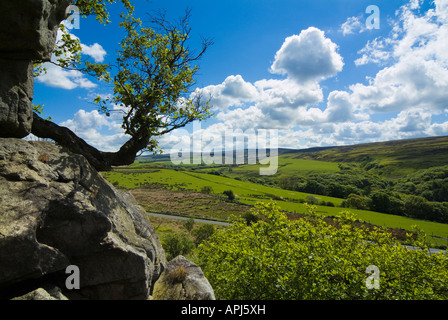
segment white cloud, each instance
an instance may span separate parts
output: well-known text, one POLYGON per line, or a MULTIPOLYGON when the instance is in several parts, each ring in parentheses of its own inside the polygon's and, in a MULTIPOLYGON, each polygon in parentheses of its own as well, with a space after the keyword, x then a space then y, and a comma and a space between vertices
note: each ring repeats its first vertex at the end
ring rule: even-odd
POLYGON ((344 36, 356 33, 358 32, 361 33, 367 30, 365 23, 362 22, 362 18, 360 17, 349 17, 341 26, 341 31, 344 36))
POLYGON ((102 151, 111 152, 117 151, 130 137, 124 134, 123 130, 121 127, 121 122, 119 122, 102 114, 95 110, 88 112, 80 108, 73 118, 60 123, 60 125, 68 128, 91 145, 102 151))
POLYGON ((316 104, 323 100, 323 95, 322 90, 317 82, 308 82, 300 84, 293 80, 289 79, 281 80, 271 79, 269 80, 262 80, 255 82, 255 86, 260 90, 260 97, 258 106, 264 110, 282 107, 294 109, 305 106, 316 104))
MULTIPOLYGON (((231 75, 220 84, 201 88, 203 94, 212 96, 212 104, 218 112, 216 118, 218 122, 201 131, 206 138, 226 129, 279 129, 279 143, 281 147, 300 148, 391 140, 434 135, 448 135, 448 122, 435 123, 435 116, 447 112, 448 102, 448 24, 448 1, 434 0, 435 9, 420 13, 420 0, 412 0, 397 12, 396 22, 388 36, 370 40, 359 53, 359 58, 353 62, 358 66, 370 63, 378 64, 379 71, 364 83, 354 83, 346 89, 330 90, 325 98, 321 81, 335 76, 343 70, 344 62, 338 51, 338 46, 325 36, 324 32, 312 27, 286 39, 276 54, 270 72, 283 77, 261 79, 250 83, 240 75, 231 75)), ((127 139, 120 131, 120 120, 91 112, 79 112, 68 124, 74 127, 93 143, 110 148, 112 144, 120 145, 127 139), (110 132, 103 134, 103 129, 110 132)), ((170 134, 158 138, 162 146, 172 146, 191 137, 176 133, 170 134)), ((362 26, 355 19, 347 20, 345 34, 362 31, 362 26)), ((75 75, 70 80, 77 86, 75 75)), ((66 81, 67 86, 74 85, 66 81)))
POLYGON ((335 75, 342 70, 344 64, 342 57, 337 53, 338 46, 326 37, 324 32, 314 27, 310 27, 299 34, 301 35, 294 35, 287 38, 280 49, 276 54, 274 62, 271 67, 271 72, 278 74, 286 74, 290 78, 302 82, 312 81, 317 82, 335 75))
POLYGON ((394 60, 391 64, 378 72, 368 85, 356 84, 351 86, 353 99, 362 108, 367 108, 374 112, 383 111, 398 111, 413 108, 423 108, 437 112, 448 107, 448 25, 439 22, 444 20, 448 11, 447 6, 439 6, 442 2, 436 1, 436 10, 430 10, 420 17, 410 8, 418 8, 418 1, 405 5, 399 13, 398 21, 389 38, 370 43, 363 49, 364 55, 357 64, 384 61, 388 58, 394 60))
POLYGON ((390 50, 386 50, 391 47, 392 39, 375 38, 375 39, 371 41, 369 40, 365 47, 358 52, 358 54, 362 54, 362 56, 354 61, 355 65, 358 66, 364 65, 369 63, 373 63, 381 65, 388 61, 391 58, 392 54, 390 50))
MULTIPOLYGON (((53 55, 51 59, 53 63, 45 62, 43 65, 47 72, 38 77, 37 76, 37 81, 49 86, 68 90, 72 90, 78 88, 89 89, 97 87, 98 85, 87 79, 85 75, 81 72, 76 70, 67 70, 57 66, 54 63, 57 63, 58 58, 53 55)), ((99 63, 104 61, 104 59, 106 52, 100 44, 96 43, 90 46, 81 43, 82 54, 87 55, 93 58, 95 62, 99 63)), ((58 30, 56 42, 62 41, 62 32, 58 30)), ((69 34, 72 39, 79 39, 75 35, 69 34)), ((69 53, 64 57, 61 58, 68 58, 69 53)))
POLYGON ((325 122, 335 123, 339 122, 343 122, 355 120, 366 120, 370 115, 363 113, 355 113, 355 106, 351 100, 350 96, 347 92, 341 91, 334 91, 329 94, 328 100, 327 107, 324 112, 325 122))
POLYGON ((246 102, 255 102, 258 98, 258 91, 251 83, 244 81, 241 75, 231 76, 227 77, 222 84, 208 86, 200 90, 203 95, 207 97, 210 96, 211 100, 210 102, 214 109, 225 110, 233 106, 240 106, 246 102))
POLYGON ((230 111, 220 113, 215 117, 219 120, 223 122, 226 126, 230 128, 246 130, 250 128, 256 128, 260 124, 266 121, 266 117, 260 109, 254 106, 244 109, 240 108, 230 111))
POLYGON ((65 70, 53 64, 49 63, 45 63, 44 66, 46 69, 46 73, 41 75, 37 79, 38 81, 47 85, 47 86, 71 90, 79 87, 87 89, 94 88, 98 85, 86 79, 83 73, 79 71, 75 70, 65 70))
POLYGON ((100 44, 96 43, 90 46, 83 44, 81 44, 82 49, 82 53, 89 56, 93 58, 96 63, 102 63, 104 60, 106 54, 107 54, 103 47, 100 44))
POLYGON ((337 52, 337 45, 325 36, 324 32, 316 28, 311 27, 296 35, 286 38, 282 46, 276 54, 270 72, 285 75, 286 79, 262 79, 253 83, 246 82, 241 75, 229 76, 222 84, 206 87, 199 90, 204 94, 213 96, 211 104, 218 110, 226 111, 217 115, 220 121, 228 121, 233 126, 240 128, 245 128, 249 125, 266 128, 282 128, 294 126, 298 123, 313 123, 325 121, 325 116, 319 108, 309 108, 323 101, 323 92, 319 82, 335 75, 344 68, 342 58, 337 52), (228 110, 232 107, 237 108, 236 110, 228 110))

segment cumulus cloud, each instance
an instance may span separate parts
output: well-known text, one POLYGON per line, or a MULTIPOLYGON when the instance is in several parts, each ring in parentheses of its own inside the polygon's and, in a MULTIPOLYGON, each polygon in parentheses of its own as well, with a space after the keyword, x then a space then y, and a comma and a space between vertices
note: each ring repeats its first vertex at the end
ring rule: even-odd
POLYGON ((250 107, 245 109, 239 108, 231 111, 223 112, 219 113, 216 118, 226 124, 227 127, 238 129, 246 130, 250 128, 254 128, 265 121, 266 121, 266 117, 263 113, 259 108, 255 106, 250 107))
POLYGON ((97 85, 86 78, 82 72, 75 70, 65 70, 59 67, 49 63, 45 63, 44 66, 46 69, 46 73, 41 75, 37 79, 38 81, 47 85, 47 86, 69 90, 77 88, 82 88, 86 89, 95 88, 97 85))
MULTIPOLYGON (((46 62, 42 66, 46 69, 46 73, 37 77, 37 81, 51 87, 54 87, 68 90, 72 90, 78 88, 89 89, 97 87, 98 85, 87 79, 85 75, 81 72, 76 70, 66 70, 54 64, 57 63, 57 58, 53 55, 51 59, 53 63, 46 62)), ((90 56, 97 63, 103 62, 107 53, 101 45, 97 43, 89 46, 81 43, 82 53, 84 55, 90 56)), ((56 42, 62 41, 62 32, 58 30, 56 42)), ((74 34, 68 34, 73 39, 79 39, 74 34)))
POLYGON ((241 75, 231 75, 224 80, 224 82, 218 85, 213 85, 205 87, 200 90, 202 94, 208 97, 211 97, 211 105, 216 109, 221 110, 225 110, 233 106, 240 106, 246 102, 253 102, 258 100, 258 90, 250 83, 244 80, 241 75))
POLYGON ((344 64, 342 58, 337 51, 338 46, 325 36, 324 32, 314 27, 310 27, 299 34, 287 37, 277 53, 270 69, 271 73, 284 75, 285 79, 260 79, 252 84, 244 80, 241 75, 227 77, 224 82, 218 85, 210 86, 200 89, 201 93, 212 96, 211 104, 218 110, 224 111, 217 118, 223 121, 227 121, 239 128, 244 128, 248 125, 259 127, 291 127, 298 123, 313 123, 325 121, 325 116, 319 108, 309 108, 323 101, 324 97, 320 82, 325 79, 332 77, 342 70, 344 64))
POLYGON ((435 10, 429 10, 421 16, 416 14, 413 9, 419 9, 417 0, 403 7, 399 13, 398 20, 389 38, 385 39, 378 39, 368 44, 363 50, 364 55, 358 63, 359 64, 392 60, 389 65, 378 72, 368 85, 356 84, 351 86, 353 99, 363 108, 367 108, 374 112, 382 112, 399 111, 411 108, 422 108, 437 111, 442 110, 448 106, 448 43, 448 26, 445 22, 448 14, 448 9, 444 2, 435 1, 436 6, 435 10))
POLYGON ((364 22, 363 22, 361 17, 349 17, 341 26, 341 31, 344 36, 357 33, 361 33, 367 30, 367 29, 364 22))
POLYGON ((275 59, 271 67, 271 71, 275 74, 286 74, 290 78, 297 80, 298 82, 319 81, 334 76, 342 70, 344 64, 342 58, 337 51, 338 46, 325 36, 324 32, 314 27, 311 27, 303 31, 298 35, 294 35, 287 38, 280 49, 275 55, 275 59))
MULTIPOLYGON (((364 83, 356 83, 337 90, 331 90, 324 96, 322 81, 336 76, 344 68, 344 60, 338 52, 338 46, 319 29, 312 27, 286 38, 274 58, 270 70, 274 76, 252 82, 246 81, 241 74, 228 76, 221 84, 213 85, 200 89, 201 93, 212 96, 211 102, 217 112, 215 119, 219 122, 201 130, 205 137, 212 137, 215 132, 221 132, 226 129, 279 129, 279 143, 280 147, 299 148, 391 140, 436 135, 448 135, 448 122, 443 122, 448 105, 448 27, 448 1, 434 0, 434 9, 421 11, 421 0, 412 0, 398 10, 395 23, 389 35, 370 40, 358 53, 358 57, 354 62, 358 68, 366 64, 376 64, 378 71, 364 83)), ((99 145, 126 138, 118 130, 118 120, 108 119, 99 114, 85 113, 76 114, 72 121, 81 124, 75 126, 83 135, 99 145), (99 127, 109 131, 108 139, 99 139, 99 127), (82 121, 94 128, 93 130, 82 126, 82 121)), ((359 19, 351 17, 341 29, 345 35, 364 30, 359 19)), ((162 146, 171 146, 191 137, 175 133, 158 138, 162 146)), ((74 82, 77 78, 73 75, 70 81, 74 82)))
POLYGON ((100 114, 97 110, 87 111, 81 109, 76 112, 73 118, 60 123, 60 125, 68 128, 74 132, 88 143, 93 146, 102 151, 111 152, 117 151, 121 145, 123 145, 130 137, 125 135, 121 126, 121 122, 105 116, 104 114, 100 114))
POLYGON ((94 43, 94 44, 90 46, 83 44, 81 44, 82 50, 82 54, 88 55, 89 56, 93 58, 96 63, 100 63, 104 62, 104 59, 107 53, 101 45, 97 43, 94 43))

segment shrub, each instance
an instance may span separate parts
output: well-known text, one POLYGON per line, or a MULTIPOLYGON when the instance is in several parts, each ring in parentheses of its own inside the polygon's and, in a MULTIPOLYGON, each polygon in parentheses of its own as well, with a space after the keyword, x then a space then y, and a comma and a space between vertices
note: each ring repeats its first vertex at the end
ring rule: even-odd
POLYGON ((167 272, 165 276, 165 281, 172 284, 181 283, 187 278, 188 274, 188 272, 186 268, 182 266, 177 266, 177 267, 171 270, 167 270, 167 272))
POLYGON ((251 212, 247 212, 242 215, 242 218, 246 220, 247 225, 249 225, 258 221, 259 219, 259 217, 253 213, 251 212))
POLYGON ((318 204, 319 201, 315 196, 309 195, 306 198, 306 202, 309 204, 313 205, 318 204))
POLYGON ((208 240, 213 234, 215 232, 215 228, 213 225, 209 224, 205 224, 200 227, 196 229, 193 231, 193 235, 195 236, 194 242, 197 246, 198 245, 204 241, 208 240))
POLYGON ((183 223, 184 226, 186 230, 187 230, 190 234, 194 226, 195 222, 194 218, 191 217, 183 223))
POLYGON ((167 260, 171 260, 179 255, 185 255, 189 253, 194 249, 195 245, 193 241, 188 237, 184 235, 180 235, 175 233, 170 233, 163 238, 162 244, 166 254, 167 260))
POLYGON ((232 190, 227 190, 222 193, 227 196, 230 201, 233 201, 235 198, 235 196, 232 190))
POLYGON ((355 194, 350 194, 347 198, 347 199, 343 201, 344 205, 343 206, 347 208, 349 208, 365 210, 369 209, 369 199, 365 197, 355 194))
POLYGON ((381 228, 370 229, 363 226, 356 226, 356 218, 349 211, 341 212, 331 225, 315 214, 315 207, 308 206, 309 211, 304 218, 292 221, 272 203, 266 204, 258 204, 252 213, 263 218, 249 225, 242 218, 234 217, 231 225, 224 229, 217 230, 210 240, 200 245, 198 254, 201 262, 201 268, 214 289, 217 299, 242 300, 268 299, 273 300, 328 299, 448 299, 448 256, 445 252, 429 254, 429 249, 421 238, 413 239, 409 234, 408 241, 422 249, 412 250, 403 246, 387 232, 381 228), (369 266, 378 266, 379 272, 379 289, 368 289, 369 274, 365 272, 369 266))
POLYGON ((201 188, 201 192, 206 194, 210 194, 213 193, 213 188, 210 186, 205 186, 201 188))

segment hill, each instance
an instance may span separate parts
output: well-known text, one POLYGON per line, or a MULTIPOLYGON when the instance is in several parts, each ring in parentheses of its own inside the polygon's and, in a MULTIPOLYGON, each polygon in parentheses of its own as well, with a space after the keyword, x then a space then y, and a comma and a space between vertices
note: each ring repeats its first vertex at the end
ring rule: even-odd
POLYGON ((289 150, 283 154, 295 159, 310 159, 322 161, 342 163, 348 163, 352 162, 362 164, 367 170, 372 170, 381 175, 386 175, 392 177, 397 177, 414 172, 419 170, 437 166, 442 166, 448 164, 448 136, 434 137, 399 140, 344 146, 321 148, 315 148, 304 150, 289 150))
MULTIPOLYGON (((285 211, 300 213, 304 210, 303 202, 314 202, 318 205, 318 212, 323 215, 333 215, 343 208, 347 208, 355 212, 362 220, 381 225, 409 230, 411 225, 418 225, 437 237, 447 237, 448 207, 448 137, 422 138, 381 142, 344 146, 323 147, 297 150, 291 149, 278 149, 278 169, 276 174, 269 176, 260 176, 259 171, 261 164, 190 164, 174 165, 168 155, 140 157, 136 163, 130 167, 106 174, 110 181, 121 187, 134 188, 141 186, 156 186, 165 189, 200 191, 204 187, 210 187, 214 194, 220 194, 224 191, 230 189, 236 194, 238 202, 251 206, 257 202, 272 199, 285 211), (428 222, 432 226, 427 228, 428 222)), ((228 215, 225 208, 215 215, 209 209, 202 212, 220 219, 228 215)), ((208 209, 219 206, 215 203, 208 206, 208 209)), ((198 154, 191 154, 192 158, 197 160, 198 154)))

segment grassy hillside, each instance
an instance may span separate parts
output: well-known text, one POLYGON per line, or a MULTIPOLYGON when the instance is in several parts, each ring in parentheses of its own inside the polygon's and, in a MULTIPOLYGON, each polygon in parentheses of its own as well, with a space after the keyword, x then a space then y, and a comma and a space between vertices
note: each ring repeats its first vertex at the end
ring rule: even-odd
POLYGON ((395 177, 436 166, 442 166, 448 164, 448 137, 431 137, 425 138, 401 140, 363 144, 328 148, 321 150, 311 152, 302 150, 290 151, 289 156, 294 159, 310 159, 330 162, 343 163, 351 162, 360 163, 365 165, 370 164, 370 167, 377 173, 395 177))
MULTIPOLYGON (((227 190, 232 190, 236 196, 235 201, 243 205, 253 206, 256 202, 274 200, 281 209, 293 213, 304 213, 306 209, 303 203, 310 200, 309 195, 321 203, 330 203, 335 206, 317 205, 317 213, 324 216, 334 216, 345 208, 339 207, 344 199, 281 189, 277 187, 263 185, 246 181, 237 180, 229 177, 185 170, 181 168, 176 170, 172 169, 161 168, 159 164, 135 164, 127 168, 121 168, 104 174, 109 181, 119 187, 136 190, 132 192, 137 195, 139 202, 151 211, 224 220, 231 214, 241 214, 246 211, 240 206, 231 207, 227 205, 223 207, 222 203, 226 198, 222 193, 227 190), (163 205, 156 206, 155 201, 144 200, 146 196, 155 199, 154 192, 140 192, 146 188, 150 190, 159 189, 171 190, 175 192, 184 190, 190 192, 200 192, 204 187, 208 187, 215 199, 208 197, 206 201, 194 194, 181 197, 175 193, 171 194, 171 201, 174 205, 167 205, 166 199, 163 205)), ((362 220, 377 225, 393 228, 398 228, 410 230, 413 225, 417 225, 429 235, 434 245, 447 245, 448 231, 448 224, 417 220, 406 217, 364 210, 350 209, 362 220)), ((302 162, 303 167, 325 169, 332 171, 336 168, 326 164, 319 168, 316 160, 302 162)), ((208 168, 203 170, 217 170, 208 168)))
POLYGON ((222 202, 226 199, 222 193, 227 190, 232 190, 236 197, 235 201, 244 206, 253 206, 256 202, 274 200, 281 209, 294 213, 305 213, 304 201, 318 203, 317 212, 325 216, 333 216, 342 210, 341 204, 349 205, 350 209, 362 220, 378 225, 409 230, 416 224, 432 237, 433 242, 440 245, 448 245, 448 224, 428 221, 427 220, 445 222, 448 209, 448 136, 428 138, 403 140, 335 147, 315 148, 304 150, 279 149, 277 174, 270 176, 260 176, 259 171, 261 165, 231 165, 227 164, 219 165, 192 164, 175 165, 171 163, 169 155, 141 157, 130 167, 117 169, 104 175, 117 186, 136 190, 149 187, 161 190, 200 192, 205 188, 212 194, 206 199, 202 199, 198 194, 170 195, 180 203, 167 205, 167 201, 151 208, 150 201, 143 201, 145 195, 139 195, 140 202, 145 202, 148 209, 162 212, 164 207, 170 207, 164 211, 179 214, 187 214, 223 220, 233 213, 240 214, 245 211, 245 207, 231 208, 222 202), (358 197, 346 202, 352 193, 358 197), (414 203, 419 206, 418 212, 414 212, 414 203), (388 202, 384 207, 382 201, 388 202))
MULTIPOLYGON (((295 205, 285 205, 292 209, 301 207, 298 202, 301 200, 305 201, 309 194, 300 192, 284 190, 278 188, 266 186, 245 181, 241 181, 230 178, 212 174, 169 169, 150 169, 146 166, 139 170, 136 166, 129 169, 121 169, 106 173, 105 174, 108 180, 112 183, 118 186, 130 189, 148 185, 157 185, 161 187, 173 190, 190 190, 199 191, 206 186, 212 188, 214 194, 221 194, 227 190, 232 190, 236 196, 236 200, 243 203, 252 204, 259 200, 268 200, 272 199, 287 203, 292 203, 295 205)), ((340 205, 343 199, 323 196, 315 196, 321 201, 331 202, 335 205, 340 205)))

